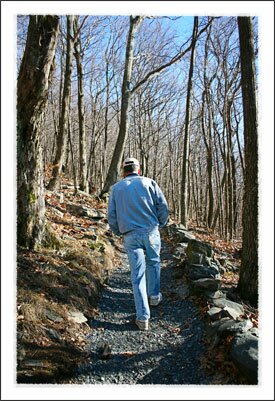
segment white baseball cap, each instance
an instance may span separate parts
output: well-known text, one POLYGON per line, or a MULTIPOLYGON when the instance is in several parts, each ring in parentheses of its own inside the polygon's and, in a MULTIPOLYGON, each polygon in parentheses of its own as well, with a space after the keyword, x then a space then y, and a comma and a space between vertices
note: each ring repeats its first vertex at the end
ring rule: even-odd
POLYGON ((122 166, 123 168, 129 165, 134 165, 138 167, 140 167, 140 164, 138 160, 134 158, 126 158, 123 162, 123 166, 122 166))

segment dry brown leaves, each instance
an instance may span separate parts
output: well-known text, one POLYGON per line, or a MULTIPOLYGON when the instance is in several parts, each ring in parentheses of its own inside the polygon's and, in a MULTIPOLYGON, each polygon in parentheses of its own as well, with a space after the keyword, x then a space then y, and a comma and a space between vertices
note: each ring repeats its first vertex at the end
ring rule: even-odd
MULTIPOLYGON (((37 251, 29 251, 18 248, 17 293, 17 314, 18 346, 22 351, 19 355, 23 355, 18 372, 21 381, 23 377, 29 377, 29 380, 43 380, 42 377, 35 379, 34 368, 26 365, 20 374, 20 370, 26 360, 44 358, 44 353, 51 364, 54 378, 57 369, 66 369, 74 359, 74 352, 78 361, 80 355, 85 355, 86 342, 84 336, 91 330, 87 323, 78 324, 68 320, 68 310, 73 307, 90 317, 95 316, 98 312, 95 307, 101 272, 106 258, 113 255, 107 246, 109 242, 103 230, 98 229, 97 223, 85 218, 72 215, 67 209, 68 202, 81 204, 94 209, 106 209, 106 204, 95 197, 87 196, 83 194, 74 194, 74 189, 70 188, 59 190, 59 194, 54 192, 46 191, 46 217, 58 238, 64 237, 60 251, 45 249, 37 251), (96 234, 102 246, 92 250, 91 245, 91 240, 83 239, 84 228, 86 234, 96 234), (61 316, 62 320, 56 322, 49 320, 45 314, 46 309, 61 316), (57 333, 56 338, 52 337, 57 333)), ((62 183, 72 184, 63 178, 62 183)), ((115 254, 112 260, 117 260, 119 256, 115 254)), ((52 373, 44 371, 45 376, 52 373)), ((47 172, 50 178, 50 168, 47 172)))

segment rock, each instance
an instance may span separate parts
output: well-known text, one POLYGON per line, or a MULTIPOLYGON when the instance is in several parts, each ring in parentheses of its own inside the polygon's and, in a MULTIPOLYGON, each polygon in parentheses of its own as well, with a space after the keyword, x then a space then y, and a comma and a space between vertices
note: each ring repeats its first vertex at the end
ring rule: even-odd
POLYGON ((234 272, 238 272, 239 271, 239 267, 235 265, 234 266, 231 262, 227 261, 226 262, 226 266, 225 266, 227 270, 234 272))
POLYGON ((191 239, 195 239, 194 235, 191 234, 183 224, 177 224, 173 223, 171 224, 167 224, 164 228, 163 230, 166 231, 168 235, 173 237, 173 240, 177 243, 186 243, 190 241, 191 239))
POLYGON ((84 316, 84 314, 78 311, 69 311, 68 314, 68 319, 77 323, 81 324, 82 323, 87 322, 88 319, 84 316))
POLYGON ((27 367, 42 367, 42 368, 47 366, 46 362, 38 360, 24 360, 23 363, 24 366, 27 367))
POLYGON ((46 332, 51 339, 60 340, 61 340, 61 337, 59 333, 55 330, 50 328, 51 329, 46 329, 46 332))
POLYGON ((236 335, 233 341, 231 349, 231 356, 235 364, 251 383, 257 384, 258 380, 258 338, 248 332, 247 333, 241 334, 236 335))
POLYGON ((219 270, 216 268, 211 266, 198 265, 186 263, 186 267, 187 273, 189 277, 191 280, 195 280, 203 278, 208 278, 219 279, 220 277, 219 270))
POLYGON ((213 251, 211 245, 202 242, 195 239, 193 239, 188 242, 188 246, 186 251, 189 261, 189 257, 191 257, 192 253, 200 253, 208 257, 212 258, 213 254, 213 251))
POLYGON ((187 244, 185 243, 178 243, 175 251, 173 255, 180 256, 186 255, 185 254, 187 246, 187 244))
POLYGON ((201 253, 194 252, 190 254, 189 253, 188 259, 188 263, 190 264, 201 265, 205 264, 203 262, 203 256, 205 256, 201 253))
POLYGON ((192 287, 196 290, 201 291, 205 290, 210 291, 216 291, 220 288, 221 284, 221 280, 217 280, 212 278, 202 278, 192 282, 192 287))
POLYGON ((240 317, 241 313, 242 312, 238 311, 235 309, 228 306, 226 306, 222 309, 224 310, 228 317, 235 319, 233 320, 237 320, 240 317))
POLYGON ((257 336, 255 337, 259 337, 259 329, 255 327, 254 327, 252 328, 248 331, 251 335, 257 336))
POLYGON ((91 209, 83 205, 72 204, 68 204, 68 210, 74 214, 78 215, 79 216, 84 216, 97 220, 104 219, 106 216, 101 211, 93 209, 91 209))
POLYGON ((213 322, 212 326, 218 334, 223 336, 226 335, 239 333, 243 333, 247 331, 253 326, 252 322, 248 319, 241 321, 236 321, 233 319, 228 318, 224 318, 219 321, 213 322))
POLYGON ((175 288, 174 292, 177 294, 178 298, 182 299, 186 299, 190 294, 188 287, 189 286, 187 286, 183 284, 175 288))
MULTIPOLYGON (((208 337, 215 337, 217 335, 218 329, 222 324, 230 320, 228 317, 223 317, 209 324, 206 330, 208 337)), ((220 337, 219 338, 220 340, 220 337)))
POLYGON ((207 314, 213 322, 214 321, 219 320, 225 317, 227 317, 226 313, 223 309, 215 307, 211 307, 207 312, 207 314))
POLYGON ((167 231, 169 235, 173 235, 174 233, 177 229, 181 229, 186 231, 188 229, 182 224, 169 223, 161 230, 166 231, 167 231))
POLYGON ((104 231, 106 231, 110 229, 110 228, 107 222, 99 221, 97 219, 93 218, 93 221, 94 219, 97 225, 97 228, 102 229, 104 231))
POLYGON ((221 265, 214 257, 212 258, 209 257, 204 255, 203 258, 202 263, 208 266, 210 266, 215 268, 220 272, 218 273, 224 274, 226 271, 227 270, 223 267, 221 265))
POLYGON ((60 322, 62 322, 64 319, 60 316, 55 313, 55 312, 48 310, 45 311, 45 316, 50 320, 57 323, 60 322))
POLYGON ((244 314, 244 309, 242 305, 238 303, 231 301, 228 300, 224 298, 220 298, 222 299, 214 299, 213 302, 214 306, 222 308, 228 307, 234 309, 235 311, 240 313, 240 315, 244 314))
POLYGON ((174 237, 175 241, 178 242, 189 242, 191 240, 195 239, 194 235, 193 235, 186 230, 176 228, 178 229, 175 230, 174 237))
POLYGON ((204 294, 207 299, 210 300, 224 298, 226 297, 224 293, 222 291, 218 290, 219 291, 208 291, 204 293, 206 294, 204 294))

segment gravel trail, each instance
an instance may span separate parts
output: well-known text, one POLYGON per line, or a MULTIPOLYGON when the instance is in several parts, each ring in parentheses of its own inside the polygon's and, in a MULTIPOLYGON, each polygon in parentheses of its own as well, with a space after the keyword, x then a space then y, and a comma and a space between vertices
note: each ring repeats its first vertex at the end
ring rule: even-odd
POLYGON ((210 384, 211 380, 200 368, 200 358, 205 350, 202 340, 204 333, 204 323, 200 318, 198 311, 191 300, 184 299, 176 294, 175 275, 178 269, 165 243, 162 243, 161 291, 163 295, 163 301, 156 307, 151 307, 150 327, 148 332, 139 331, 134 323, 135 311, 131 284, 129 267, 126 254, 123 253, 121 266, 114 270, 108 284, 103 291, 99 305, 99 314, 91 323, 91 332, 89 336, 91 357, 89 365, 82 367, 77 376, 71 383, 82 384, 191 384, 210 384), (111 353, 104 360, 103 352, 104 348, 111 353))

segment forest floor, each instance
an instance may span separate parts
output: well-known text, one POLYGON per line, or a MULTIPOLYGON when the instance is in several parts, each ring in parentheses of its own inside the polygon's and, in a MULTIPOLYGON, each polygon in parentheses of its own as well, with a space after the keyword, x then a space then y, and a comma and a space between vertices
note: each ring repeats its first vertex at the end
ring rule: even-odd
MULTIPOLYGON (((101 309, 105 307, 102 300, 112 281, 117 278, 121 268, 127 269, 121 240, 110 233, 106 218, 106 203, 94 195, 86 195, 81 192, 74 194, 73 186, 63 178, 61 190, 54 192, 46 191, 47 219, 58 240, 52 247, 31 251, 18 247, 17 256, 17 383, 54 383, 69 382, 75 374, 90 363, 95 351, 91 347, 91 336, 98 335, 103 327, 95 329, 95 322, 106 315, 109 320, 111 311, 101 309), (78 214, 69 206, 73 204, 91 210, 99 211, 105 217, 93 218, 78 214)), ((204 335, 203 322, 207 305, 197 298, 191 297, 183 301, 177 299, 169 287, 174 279, 178 286, 185 279, 172 276, 177 273, 173 259, 174 243, 168 238, 162 238, 164 242, 164 252, 161 257, 167 265, 163 272, 167 275, 166 286, 167 297, 174 306, 166 311, 176 319, 181 310, 186 310, 184 321, 170 324, 166 321, 167 334, 162 339, 167 342, 172 335, 176 349, 183 348, 186 337, 181 334, 191 329, 190 334, 199 327, 199 337, 186 342, 195 346, 194 340, 202 343, 198 353, 194 352, 195 365, 199 367, 191 376, 190 383, 207 382, 226 384, 245 384, 244 379, 239 376, 229 358, 227 343, 222 344, 214 354, 204 335), (196 314, 198 318, 192 325, 192 318, 196 314), (177 303, 182 301, 185 305, 180 307, 177 303)), ((190 229, 197 239, 209 243, 219 252, 227 253, 238 265, 240 261, 240 241, 231 242, 221 241, 217 235, 192 225, 190 229)), ((229 289, 235 289, 238 279, 238 273, 231 273, 223 276, 223 287, 229 289)), ((123 347, 117 353, 118 357, 128 361, 125 366, 133 361, 137 350, 123 347)), ((146 380, 162 380, 145 371, 145 376, 136 380, 146 384, 146 380)), ((161 306, 152 321, 154 327, 158 315, 165 312, 161 306)), ((137 332, 127 320, 134 336, 144 336, 144 333, 137 332)), ((151 347, 159 347, 153 330, 148 336, 155 337, 151 347)), ((173 365, 176 370, 180 372, 179 364, 182 359, 173 362, 169 369, 173 365)), ((251 310, 252 317, 257 325, 257 311, 251 310)), ((158 355, 157 348, 147 355, 158 355)), ((97 355, 99 366, 103 359, 97 355)), ((181 379, 186 382, 187 376, 183 374, 181 379)), ((118 377, 112 377, 109 382, 115 381, 118 377)), ((125 317, 131 311, 127 310, 125 317)), ((175 383, 181 383, 178 378, 175 383)), ((109 325, 116 324, 110 321, 109 325)))

